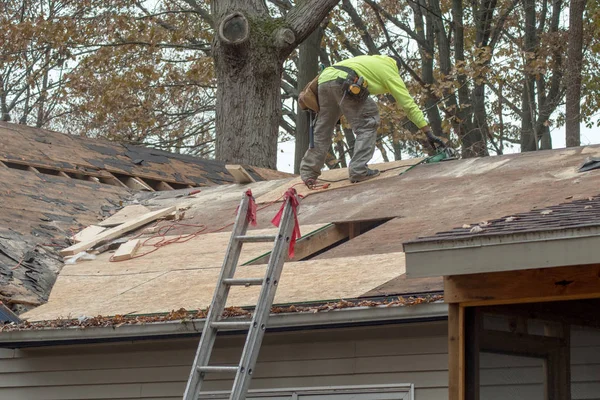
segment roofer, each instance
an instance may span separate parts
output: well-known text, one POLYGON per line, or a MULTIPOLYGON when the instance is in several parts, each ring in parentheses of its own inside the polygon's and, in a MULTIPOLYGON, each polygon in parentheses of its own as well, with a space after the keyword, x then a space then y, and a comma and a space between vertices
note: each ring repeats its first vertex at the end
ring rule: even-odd
POLYGON ((335 125, 343 113, 356 136, 354 151, 349 167, 349 176, 352 184, 380 175, 378 170, 368 168, 367 164, 373 156, 376 144, 377 130, 380 120, 377 104, 369 95, 390 93, 407 116, 426 136, 431 146, 435 149, 437 144, 445 147, 444 141, 434 135, 422 112, 412 98, 399 74, 399 64, 393 57, 378 55, 364 55, 345 60, 325 69, 318 78, 318 100, 319 112, 314 129, 314 148, 309 148, 302 160, 300 168, 301 177, 307 186, 312 187, 320 175, 330 146, 335 125))

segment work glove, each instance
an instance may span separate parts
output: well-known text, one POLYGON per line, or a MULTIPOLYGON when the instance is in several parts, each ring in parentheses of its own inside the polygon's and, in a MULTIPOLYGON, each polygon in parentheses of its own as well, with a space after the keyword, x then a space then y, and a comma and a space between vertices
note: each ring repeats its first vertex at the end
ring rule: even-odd
POLYGON ((437 136, 435 136, 431 130, 429 130, 425 132, 429 144, 435 152, 439 148, 445 149, 447 146, 442 139, 437 136))

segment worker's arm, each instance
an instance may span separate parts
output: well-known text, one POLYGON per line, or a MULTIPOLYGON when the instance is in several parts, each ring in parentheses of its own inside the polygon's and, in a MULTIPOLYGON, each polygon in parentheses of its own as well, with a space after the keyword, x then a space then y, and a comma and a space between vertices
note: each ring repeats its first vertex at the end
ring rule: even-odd
POLYGON ((389 91, 397 102, 399 108, 401 108, 406 114, 409 120, 415 124, 420 129, 425 128, 428 124, 423 113, 407 90, 406 86, 401 78, 399 76, 388 79, 386 83, 389 91))

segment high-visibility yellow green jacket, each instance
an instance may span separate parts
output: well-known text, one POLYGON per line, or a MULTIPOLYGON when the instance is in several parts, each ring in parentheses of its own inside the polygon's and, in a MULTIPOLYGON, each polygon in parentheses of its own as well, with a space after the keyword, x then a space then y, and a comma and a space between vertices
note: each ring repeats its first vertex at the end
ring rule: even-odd
MULTIPOLYGON (((404 82, 400 77, 396 61, 390 57, 377 55, 365 55, 351 58, 335 64, 353 69, 360 76, 364 77, 368 84, 368 89, 370 93, 375 95, 389 93, 394 97, 399 107, 406 113, 409 120, 413 122, 418 128, 422 128, 428 124, 423 113, 409 93, 404 82)), ((329 66, 323 71, 319 77, 318 83, 320 84, 334 80, 339 77, 346 77, 347 73, 329 66)))

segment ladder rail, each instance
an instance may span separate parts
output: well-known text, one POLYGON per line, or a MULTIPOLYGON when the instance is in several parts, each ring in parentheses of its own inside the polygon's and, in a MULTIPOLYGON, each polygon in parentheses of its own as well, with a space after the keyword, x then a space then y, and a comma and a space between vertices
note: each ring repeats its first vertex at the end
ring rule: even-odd
POLYGON ((270 258, 264 280, 246 340, 240 361, 239 368, 235 378, 229 400, 244 400, 249 387, 266 329, 268 320, 285 260, 295 222, 292 202, 288 199, 284 211, 276 241, 270 258))
POLYGON ((216 322, 221 316, 225 308, 230 286, 223 283, 225 279, 232 279, 239 259, 243 243, 235 238, 245 234, 249 223, 247 215, 250 199, 248 195, 244 194, 240 204, 224 260, 211 305, 207 315, 206 320, 186 387, 183 398, 185 400, 197 400, 199 396, 204 374, 197 369, 208 365, 217 334, 217 329, 212 326, 212 322, 216 322))

